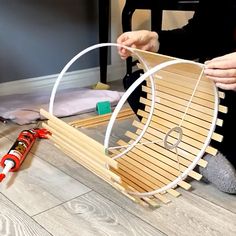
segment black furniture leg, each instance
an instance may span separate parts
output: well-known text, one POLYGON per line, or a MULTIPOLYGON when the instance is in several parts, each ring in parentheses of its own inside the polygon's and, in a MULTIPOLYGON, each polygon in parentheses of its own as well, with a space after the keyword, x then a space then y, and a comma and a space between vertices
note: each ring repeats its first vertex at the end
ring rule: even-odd
MULTIPOLYGON (((122 12, 122 28, 123 32, 126 32, 132 30, 132 16, 135 10, 136 9, 130 9, 128 5, 126 4, 124 7, 124 8, 122 12)), ((127 58, 126 63, 126 76, 129 76, 132 72, 132 57, 128 57, 130 58, 127 58)))
MULTIPOLYGON (((99 43, 106 43, 108 42, 109 28, 110 8, 110 0, 99 0, 99 43)), ((103 83, 107 83, 107 73, 108 49, 107 47, 103 47, 99 49, 99 53, 100 73, 100 81, 103 83)))

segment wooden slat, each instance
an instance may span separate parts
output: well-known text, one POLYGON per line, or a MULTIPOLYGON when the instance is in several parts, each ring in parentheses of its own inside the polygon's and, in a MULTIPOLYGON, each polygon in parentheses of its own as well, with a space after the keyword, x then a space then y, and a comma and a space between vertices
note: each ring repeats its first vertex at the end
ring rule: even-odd
MULTIPOLYGON (((165 156, 158 154, 159 153, 153 150, 157 150, 155 149, 159 148, 159 146, 155 144, 148 144, 148 147, 143 145, 140 147, 138 144, 134 149, 133 147, 132 151, 137 148, 142 154, 138 153, 139 156, 143 156, 144 154, 143 152, 147 153, 149 156, 154 157, 159 160, 158 165, 161 169, 165 169, 165 165, 162 164, 162 162, 170 166, 166 170, 167 172, 172 173, 174 167, 178 170, 183 172, 183 171, 187 169, 180 163, 180 164, 170 159, 165 156), (150 147, 152 148, 149 148, 150 147)), ((179 185, 184 188, 187 189, 188 189, 192 186, 182 181, 179 185)), ((126 134, 127 136, 133 138, 134 140, 138 137, 134 134, 128 131, 126 134)), ((146 142, 149 140, 145 140, 143 137, 142 141, 146 142)), ((167 180, 163 179, 161 180, 166 181, 163 183, 166 183, 167 180)), ((167 151, 169 150, 163 149, 163 151, 167 151)), ((183 159, 179 161, 183 163, 183 159)), ((176 157, 175 155, 175 159, 176 161, 176 157)))
MULTIPOLYGON (((110 120, 105 120, 107 121, 93 123, 89 124, 85 125, 87 126, 82 125, 84 126, 79 126, 73 125, 73 127, 78 128, 91 128, 97 126, 107 125, 109 121, 110 120)), ((128 119, 134 117, 134 114, 132 114, 125 116, 116 118, 116 121, 119 121, 128 119)))
POLYGON ((204 168, 206 167, 208 163, 206 163, 208 162, 203 159, 201 159, 198 161, 198 165, 204 168))
MULTIPOLYGON (((158 204, 157 202, 153 196, 141 197, 133 194, 134 195, 131 195, 137 199, 139 199, 142 203, 143 204, 149 204, 147 205, 154 207, 152 208, 156 208, 160 206, 159 202, 158 204)), ((126 185, 126 189, 129 193, 131 192, 135 192, 137 191, 130 186, 131 185, 124 184, 125 187, 126 185)))
MULTIPOLYGON (((90 167, 92 166, 87 165, 87 163, 82 164, 80 161, 79 163, 85 167, 100 178, 104 180, 104 181, 108 183, 117 190, 119 191, 127 197, 133 201, 140 204, 144 206, 146 206, 143 201, 135 197, 134 197, 127 193, 127 185, 125 189, 125 187, 123 187, 124 183, 119 183, 112 181, 111 182, 110 176, 105 176, 103 170, 101 172, 92 168, 90 167)), ((65 149, 65 147, 63 147, 60 145, 55 144, 55 146, 59 149, 64 153, 77 162, 78 162, 78 157, 70 150, 65 149)))
POLYGON ((168 193, 175 197, 178 197, 182 194, 180 193, 174 189, 170 189, 166 191, 168 192, 168 193))
POLYGON ((172 201, 169 200, 171 199, 169 199, 165 196, 161 194, 155 194, 154 196, 161 201, 166 204, 167 204, 172 201))
POLYGON ((139 198, 133 196, 128 193, 127 192, 127 188, 123 187, 124 183, 123 182, 120 184, 119 184, 115 182, 107 182, 110 184, 116 189, 119 191, 131 200, 144 206, 149 206, 146 203, 139 198))
POLYGON ((199 181, 202 177, 202 175, 198 173, 197 172, 192 170, 192 171, 189 172, 188 175, 189 176, 193 178, 194 179, 199 181))
MULTIPOLYGON (((190 136, 184 134, 187 134, 183 128, 183 143, 182 141, 179 145, 180 148, 193 154, 196 155, 199 153, 199 149, 201 150, 203 146, 203 143, 198 142, 195 140, 198 136, 198 133, 192 132, 193 134, 192 138, 189 138, 190 136)), ((157 130, 157 134, 156 135, 163 138, 164 139, 163 133, 158 132, 161 128, 162 127, 158 124, 154 122, 151 122, 150 125, 151 126, 155 128, 157 130)), ((218 150, 210 146, 208 146, 205 151, 210 154, 212 155, 216 155, 217 151, 218 150)), ((191 124, 187 122, 183 122, 181 128, 186 126, 188 129, 192 128, 192 130, 196 130, 196 126, 193 124, 191 128, 191 124)), ((173 123, 171 128, 178 126, 178 123, 175 118, 175 122, 174 125, 173 123)), ((173 142, 171 143, 175 143, 175 139, 174 139, 170 137, 169 140, 173 142)), ((207 130, 201 129, 201 131, 205 131, 205 132, 207 136, 207 130)), ((151 118, 156 122, 155 117, 151 118)), ((164 132, 165 135, 168 132, 164 132)), ((138 114, 141 113, 143 112, 138 112, 138 114)), ((204 141, 205 142, 206 140, 206 136, 204 141)), ((158 119, 160 117, 157 117, 157 121, 158 119)), ((200 129, 198 126, 198 130, 200 129)), ((158 115, 160 112, 159 110, 158 115)), ((161 118, 163 118, 162 115, 161 118)), ((142 122, 144 122, 143 119, 142 122)), ((222 140, 221 138, 220 142, 222 140)), ((155 111, 154 112, 156 115, 155 111)))
MULTIPOLYGON (((157 123, 151 122, 149 126, 148 131, 149 133, 160 138, 160 140, 163 140, 166 135, 170 130, 170 129, 157 123)), ((193 146, 199 150, 196 150, 196 154, 195 152, 189 152, 196 155, 202 148, 204 144, 203 142, 199 142, 199 141, 189 136, 185 135, 184 130, 183 131, 182 142, 191 146, 190 149, 193 146)), ((144 127, 145 121, 146 120, 142 120, 143 126, 142 124, 135 121, 133 123, 134 126, 141 129, 144 127)), ((172 140, 173 142, 174 143, 178 137, 178 136, 176 133, 172 132, 169 136, 173 138, 174 139, 167 139, 170 141, 172 140)), ((208 147, 208 151, 214 153, 215 151, 216 150, 211 147, 208 147)), ((178 146, 181 148, 181 145, 178 146)), ((184 150, 186 149, 188 148, 184 148, 184 150)))
MULTIPOLYGON (((158 108, 160 109, 164 108, 166 110, 172 110, 173 114, 175 114, 176 116, 176 111, 179 115, 179 116, 185 112, 186 111, 186 107, 175 103, 176 102, 171 101, 163 100, 161 102, 159 101, 156 102, 155 107, 157 110, 158 108)), ((212 123, 213 119, 213 117, 200 111, 194 110, 190 108, 188 108, 187 113, 189 117, 190 115, 192 119, 196 119, 196 122, 201 122, 205 121, 206 123, 202 125, 204 126, 208 126, 209 128, 209 123, 212 123)), ((141 97, 140 98, 140 102, 146 105, 148 110, 151 105, 151 100, 141 97)), ((215 123, 219 126, 222 126, 223 122, 223 120, 219 119, 217 119, 217 123, 215 123)))
MULTIPOLYGON (((180 119, 180 120, 183 119, 186 121, 188 121, 190 123, 196 124, 201 127, 206 129, 210 129, 211 125, 211 122, 205 121, 198 117, 193 116, 187 112, 186 114, 183 112, 161 104, 162 103, 156 103, 155 107, 156 113, 159 113, 159 111, 180 119)), ((145 104, 145 100, 143 100, 144 102, 145 104)), ((148 108, 150 108, 149 106, 148 108)), ((149 110, 150 112, 150 109, 149 110)))
POLYGON ((138 171, 136 172, 141 174, 151 181, 152 181, 159 186, 162 184, 160 183, 158 183, 157 180, 159 180, 163 177, 158 176, 160 175, 165 177, 166 179, 171 180, 175 179, 180 173, 179 171, 176 176, 172 173, 168 172, 161 168, 157 165, 151 164, 153 163, 148 162, 140 156, 140 152, 136 151, 137 155, 132 155, 129 153, 121 158, 117 160, 120 163, 126 166, 127 166, 133 170, 137 170, 138 171))
MULTIPOLYGON (((193 125, 188 123, 189 122, 183 122, 181 126, 181 127, 183 130, 184 134, 197 140, 201 142, 205 142, 208 133, 206 129, 201 129, 202 133, 198 132, 198 126, 193 125)), ((176 126, 178 126, 180 121, 175 119, 176 122, 170 121, 158 116, 157 117, 155 113, 152 118, 152 121, 156 123, 154 124, 157 125, 161 123, 162 125, 167 127, 171 129, 172 128, 176 126)), ((138 110, 137 114, 146 119, 147 119, 149 114, 147 112, 140 110, 138 110)), ((218 136, 214 136, 214 140, 217 139, 216 141, 221 141, 223 136, 219 135, 218 136)), ((143 122, 144 124, 146 120, 144 120, 143 122)))
POLYGON ((219 112, 226 113, 228 112, 228 108, 222 105, 219 105, 219 112))
MULTIPOLYGON (((157 84, 163 84, 160 82, 164 81, 167 86, 172 85, 181 86, 187 89, 188 87, 189 91, 189 94, 193 94, 192 93, 196 85, 196 93, 202 93, 211 101, 213 101, 215 96, 214 94, 215 90, 214 87, 215 85, 211 82, 207 81, 202 77, 199 82, 198 81, 198 79, 199 78, 194 78, 187 76, 176 74, 163 70, 161 70, 154 75, 156 85, 157 84)), ((150 88, 150 83, 151 82, 147 81, 147 84, 150 88)))
MULTIPOLYGON (((149 180, 150 178, 150 176, 149 175, 149 179, 145 178, 138 172, 136 171, 138 170, 133 167, 129 168, 125 165, 120 164, 120 168, 117 170, 116 170, 119 174, 119 175, 127 178, 132 181, 135 185, 141 187, 143 190, 143 192, 149 192, 154 191, 154 190, 159 188, 159 186, 149 180)), ((166 183, 169 183, 167 180, 166 183)), ((142 192, 141 190, 140 192, 142 192)))
POLYGON ((76 137, 78 138, 77 142, 80 143, 80 144, 88 147, 88 149, 101 151, 99 152, 104 153, 104 148, 102 144, 100 144, 100 143, 75 129, 71 126, 62 121, 49 113, 43 109, 40 109, 40 113, 41 115, 59 126, 63 126, 63 129, 69 133, 71 133, 71 135, 76 137))
MULTIPOLYGON (((177 104, 181 105, 185 107, 189 106, 190 109, 191 108, 195 110, 200 111, 209 115, 212 116, 214 111, 213 112, 213 107, 209 107, 203 105, 205 104, 201 104, 193 103, 193 102, 189 105, 189 100, 187 99, 178 98, 172 95, 168 94, 166 94, 163 92, 156 91, 155 95, 159 102, 161 103, 163 99, 170 101, 172 101, 176 103, 177 104)), ((143 91, 148 92, 148 91, 150 92, 152 91, 148 88, 144 86, 141 87, 143 87, 143 91)), ((148 93, 147 98, 151 100, 151 95, 149 94, 148 93)))
MULTIPOLYGON (((165 182, 164 181, 163 183, 163 179, 167 182, 171 182, 170 179, 174 179, 177 178, 169 173, 166 174, 169 176, 164 176, 168 178, 164 178, 163 174, 164 175, 166 172, 164 171, 156 165, 154 165, 150 163, 149 162, 147 167, 144 162, 146 161, 141 159, 138 152, 138 156, 133 154, 133 155, 129 152, 128 154, 118 160, 118 161, 123 167, 125 166, 129 167, 131 171, 135 170, 136 176, 138 180, 142 182, 141 180, 142 178, 146 179, 151 187, 154 183, 155 185, 155 189, 148 190, 151 191, 165 186, 165 182), (135 162, 133 157, 133 162, 131 157, 135 156, 137 161, 135 162), (157 171, 158 169, 159 173, 157 171)), ((129 172, 126 168, 127 173, 129 173, 129 172)))
MULTIPOLYGON (((135 148, 134 148, 125 155, 121 158, 127 161, 134 160, 136 163, 137 166, 143 170, 144 166, 148 166, 149 170, 147 170, 148 173, 152 173, 154 168, 154 170, 155 170, 159 164, 161 162, 152 156, 148 154, 143 152, 141 148, 138 150, 135 148), (137 164, 138 163, 143 163, 141 164, 137 164)), ((122 146, 124 146, 128 144, 122 140, 119 140, 117 143, 122 146)), ((171 167, 167 165, 164 163, 161 164, 162 167, 165 166, 164 170, 170 170, 171 167)), ((171 173, 176 172, 176 176, 178 176, 179 172, 180 171, 176 171, 173 167, 173 169, 171 169, 171 173)), ((163 187, 164 185, 163 183, 159 181, 158 186, 163 187)), ((175 197, 181 195, 177 192, 174 193, 175 197)), ((171 190, 171 194, 173 195, 173 193, 171 190)), ((117 150, 115 153, 117 154, 117 150)), ((167 191, 168 193, 168 190, 167 191)))
POLYGON ((153 199, 146 197, 142 197, 142 199, 148 203, 148 204, 154 208, 156 208, 160 206, 160 204, 159 204, 153 199))
MULTIPOLYGON (((202 177, 203 176, 198 173, 194 171, 191 171, 191 173, 190 171, 188 175, 196 180, 200 180, 202 177)), ((181 157, 181 156, 179 156, 178 158, 180 161, 181 157)), ((136 133, 140 134, 140 130, 139 132, 136 133)), ((151 137, 152 138, 148 140, 150 140, 153 138, 151 137)), ((144 137, 146 137, 145 134, 144 137)), ((173 173, 173 170, 172 171, 173 173)))
MULTIPOLYGON (((108 123, 110 119, 112 114, 111 113, 109 114, 99 115, 87 118, 74 121, 69 123, 69 125, 70 125, 77 128, 84 127, 93 127, 99 125, 107 124, 108 123)), ((124 119, 128 117, 130 117, 134 115, 134 113, 131 108, 127 108, 122 110, 118 113, 117 118, 118 120, 123 118, 124 119)))
MULTIPOLYGON (((173 81, 168 82, 164 79, 162 80, 157 80, 156 83, 156 87, 158 92, 164 92, 183 99, 188 100, 191 98, 193 91, 194 87, 194 85, 192 89, 184 87, 183 82, 182 81, 182 85, 177 85, 172 82, 173 81)), ((213 107, 214 101, 214 96, 209 94, 197 91, 194 94, 192 101, 195 103, 203 105, 209 107, 213 107)))
POLYGON ((54 136, 51 136, 50 139, 59 146, 63 147, 61 148, 68 152, 74 157, 73 159, 75 160, 82 165, 83 165, 87 168, 88 168, 92 171, 97 175, 106 177, 107 178, 111 178, 115 181, 119 183, 121 183, 121 180, 119 176, 110 171, 104 167, 103 167, 91 159, 90 159, 83 154, 84 153, 79 152, 64 141, 58 137, 54 136))
MULTIPOLYGON (((119 172, 116 170, 113 171, 120 175, 123 177, 122 180, 123 183, 129 187, 127 188, 131 191, 129 192, 143 192, 143 189, 132 181, 132 177, 131 177, 124 172, 123 171, 124 175, 122 176, 122 171, 120 170, 119 172)), ((142 197, 143 200, 147 203, 153 207, 159 207, 159 204, 155 201, 151 200, 151 198, 147 197, 142 197)), ((137 199, 136 195, 130 195, 133 197, 136 199, 137 199)), ((140 200, 141 202, 141 198, 139 198, 140 200)))
MULTIPOLYGON (((146 159, 150 162, 162 169, 177 176, 179 175, 179 172, 183 172, 186 168, 188 166, 192 163, 188 161, 187 160, 180 157, 179 160, 180 164, 178 163, 177 156, 176 154, 169 151, 162 147, 151 143, 147 145, 137 145, 134 149, 133 147, 132 152, 134 152, 139 156, 141 156, 146 159)), ((130 132, 127 132, 126 135, 134 140, 138 136, 130 132)), ((146 139, 141 139, 146 142, 151 141, 146 139)))
POLYGON ((57 131, 58 127, 55 126, 55 124, 48 125, 45 123, 43 123, 42 126, 48 130, 55 136, 59 137, 62 140, 68 144, 76 150, 84 154, 86 159, 87 156, 91 156, 91 159, 96 162, 102 166, 104 166, 106 162, 109 165, 115 167, 113 168, 118 168, 117 165, 117 163, 109 157, 106 156, 102 153, 96 152, 94 153, 90 150, 83 146, 78 144, 77 141, 73 136, 71 138, 70 134, 63 135, 63 134, 60 129, 58 130, 57 131), (92 155, 90 154, 94 154, 94 156, 92 155))
MULTIPOLYGON (((178 146, 178 150, 183 150, 194 155, 197 155, 202 148, 203 147, 203 143, 197 147, 192 145, 191 143, 187 142, 193 140, 183 135, 183 140, 184 138, 185 142, 180 142, 178 146)), ((156 140, 160 142, 161 140, 164 147, 164 141, 163 141, 166 136, 166 133, 164 133, 160 132, 157 128, 155 128, 155 124, 153 122, 152 124, 155 129, 149 129, 148 129, 151 133, 152 134, 154 139, 156 138, 156 140), (157 138, 155 137, 159 137, 157 138)), ((177 140, 174 138, 170 136, 168 136, 168 140, 171 144, 175 144, 177 140)), ((138 124, 139 123, 134 123, 134 125, 138 124)), ((193 143, 196 144, 197 144, 197 142, 193 143)), ((143 134, 146 135, 146 134, 147 133, 143 134)), ((177 126, 172 126, 175 127, 177 126)))
MULTIPOLYGON (((195 158, 196 157, 192 154, 187 152, 182 152, 178 154, 181 156, 179 157, 182 157, 192 162, 195 158)), ((147 121, 143 119, 142 122, 144 122, 140 124, 139 125, 137 121, 134 121, 133 124, 138 124, 134 126, 140 128, 145 126, 144 125, 146 122, 147 121), (143 126, 139 126, 142 125, 143 125, 143 126)), ((208 162, 202 159, 200 159, 198 163, 198 165, 200 165, 202 167, 206 167, 207 163, 208 162)), ((149 130, 152 126, 152 121, 149 126, 149 130)), ((156 137, 155 138, 156 140, 156 137)))
POLYGON ((100 152, 100 151, 96 149, 88 148, 89 143, 88 142, 85 146, 83 141, 81 145, 81 137, 78 141, 79 137, 74 135, 73 136, 70 132, 66 132, 66 130, 63 126, 59 126, 51 121, 52 120, 48 120, 48 126, 45 122, 43 125, 43 127, 44 127, 50 131, 55 135, 57 135, 68 143, 74 147, 87 155, 91 155, 89 154, 92 153, 94 154, 93 158, 97 160, 95 161, 100 161, 101 164, 107 163, 109 165, 115 167, 113 168, 117 168, 117 163, 109 157, 104 154, 104 152, 100 152))

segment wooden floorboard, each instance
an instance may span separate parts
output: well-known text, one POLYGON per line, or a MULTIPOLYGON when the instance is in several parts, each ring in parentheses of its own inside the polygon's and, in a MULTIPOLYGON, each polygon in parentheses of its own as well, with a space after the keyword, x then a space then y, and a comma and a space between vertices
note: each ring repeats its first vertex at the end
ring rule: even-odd
POLYGON ((197 181, 194 181, 191 183, 193 188, 192 193, 198 195, 198 196, 203 198, 206 200, 211 202, 236 214, 236 197, 235 195, 227 194, 218 190, 218 189, 211 184, 197 181))
POLYGON ((165 235, 158 230, 138 217, 133 215, 124 209, 98 194, 94 192, 89 193, 84 195, 57 207, 47 211, 34 217, 34 219, 51 233, 51 234, 60 236, 69 235, 103 236, 106 235, 127 235, 132 236, 136 235, 149 236, 156 235, 154 236, 165 235))
POLYGON ((2 194, 0 194, 0 235, 8 235, 13 236, 17 235, 32 236, 49 236, 52 235, 39 224, 20 209, 15 204, 10 201, 2 194))

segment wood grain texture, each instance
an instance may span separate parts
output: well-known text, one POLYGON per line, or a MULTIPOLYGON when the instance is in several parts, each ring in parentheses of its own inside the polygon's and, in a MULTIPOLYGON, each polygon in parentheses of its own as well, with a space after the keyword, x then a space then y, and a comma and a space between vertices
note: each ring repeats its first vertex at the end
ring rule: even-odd
POLYGON ((0 195, 0 235, 3 236, 16 236, 14 235, 21 236, 48 236, 52 235, 48 233, 43 227, 38 224, 26 214, 15 205, 11 202, 5 197, 1 194, 0 195))
POLYGON ((163 233, 146 223, 139 217, 133 215, 95 192, 91 192, 62 205, 39 215, 35 216, 34 219, 50 232, 54 235, 62 236, 66 235, 71 236, 81 235, 92 236, 102 236, 123 235, 132 236, 136 235, 149 236, 154 236, 164 235, 163 233))
POLYGON ((157 224, 159 229, 166 233, 168 235, 191 235, 200 235, 208 236, 211 235, 224 235, 231 236, 235 235, 236 229, 236 216, 235 214, 216 205, 207 200, 206 200, 187 191, 183 192, 181 188, 182 196, 166 206, 167 207, 162 207, 155 211, 151 218, 149 218, 151 224, 157 224))
POLYGON ((236 195, 228 194, 220 191, 210 183, 198 182, 199 181, 194 181, 192 182, 192 186, 193 188, 192 193, 200 197, 205 199, 206 201, 210 201, 215 204, 230 211, 235 214, 236 214, 236 195))

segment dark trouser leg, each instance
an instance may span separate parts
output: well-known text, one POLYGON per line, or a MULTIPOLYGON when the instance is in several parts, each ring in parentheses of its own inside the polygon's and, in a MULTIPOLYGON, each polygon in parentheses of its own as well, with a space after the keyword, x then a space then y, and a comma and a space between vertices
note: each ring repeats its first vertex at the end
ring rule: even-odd
POLYGON ((223 119, 223 126, 221 127, 216 127, 216 132, 222 135, 223 135, 223 141, 220 143, 212 142, 212 146, 216 147, 222 154, 226 156, 226 157, 236 169, 236 144, 234 134, 235 136, 236 130, 236 92, 229 91, 225 91, 226 95, 224 100, 222 100, 222 105, 224 105, 229 108, 228 109, 228 113, 224 114, 219 113, 219 118, 223 119))
MULTIPOLYGON (((142 85, 146 85, 146 83, 145 81, 139 85, 131 94, 128 99, 128 103, 136 115, 137 114, 138 109, 144 110, 145 106, 144 104, 140 103, 140 97, 146 97, 146 92, 143 92, 142 89, 142 85)), ((126 91, 143 73, 143 70, 139 70, 134 72, 128 76, 125 76, 123 80, 123 84, 126 91)), ((139 119, 143 118, 139 116, 138 116, 139 119)))
POLYGON ((216 132, 223 135, 223 141, 220 143, 212 141, 211 145, 218 149, 219 153, 214 157, 210 155, 206 155, 203 159, 207 160, 208 164, 206 168, 200 168, 200 172, 207 180, 213 184, 219 189, 224 192, 230 193, 232 194, 236 194, 236 145, 234 135, 236 131, 236 92, 226 91, 226 98, 222 101, 222 105, 228 106, 228 113, 226 114, 219 113, 219 118, 223 119, 224 123, 223 122, 223 127, 216 127, 216 132))

